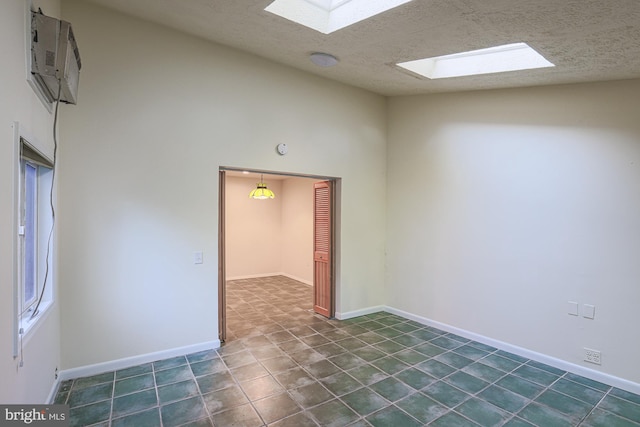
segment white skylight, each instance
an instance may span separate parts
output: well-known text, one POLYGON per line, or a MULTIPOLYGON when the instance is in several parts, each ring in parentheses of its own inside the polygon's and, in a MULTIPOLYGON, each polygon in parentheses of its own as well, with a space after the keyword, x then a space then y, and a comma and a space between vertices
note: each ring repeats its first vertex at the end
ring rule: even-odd
POLYGON ((412 0, 274 0, 265 10, 325 34, 328 34, 408 2, 412 0))
POLYGON ((549 67, 553 67, 554 65, 525 43, 514 43, 495 47, 448 55, 399 63, 397 65, 418 74, 434 79, 465 76, 549 67))

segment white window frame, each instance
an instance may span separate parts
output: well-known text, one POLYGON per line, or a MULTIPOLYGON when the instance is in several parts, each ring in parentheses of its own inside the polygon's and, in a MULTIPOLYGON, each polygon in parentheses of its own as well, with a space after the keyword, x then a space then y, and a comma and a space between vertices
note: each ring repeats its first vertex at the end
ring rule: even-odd
POLYGON ((38 300, 41 289, 38 272, 39 226, 40 213, 38 196, 40 184, 39 179, 40 171, 38 165, 21 157, 20 166, 20 187, 19 191, 20 207, 20 223, 19 228, 20 256, 21 264, 19 272, 21 276, 20 284, 21 288, 19 305, 21 317, 31 312, 38 300), (31 177, 29 171, 33 171, 31 177), (31 295, 27 295, 29 290, 31 295), (26 210, 30 207, 29 212, 26 210))
POLYGON ((15 230, 13 243, 14 249, 14 357, 18 357, 21 347, 47 316, 54 302, 54 270, 53 266, 54 252, 53 235, 49 246, 49 236, 53 222, 53 214, 50 201, 51 188, 53 184, 53 156, 46 155, 36 147, 40 146, 31 136, 27 136, 17 121, 14 125, 14 224, 15 230), (26 240, 28 233, 25 227, 25 208, 27 202, 26 167, 35 167, 35 182, 32 189, 36 192, 31 202, 35 204, 34 211, 32 250, 33 254, 33 279, 35 283, 35 293, 27 302, 25 281, 29 275, 25 274, 27 245, 26 240), (30 157, 38 157, 34 160, 22 155, 24 150, 35 154, 30 157), (33 313, 42 293, 42 301, 34 317, 33 313), (47 251, 49 257, 47 263, 47 251))

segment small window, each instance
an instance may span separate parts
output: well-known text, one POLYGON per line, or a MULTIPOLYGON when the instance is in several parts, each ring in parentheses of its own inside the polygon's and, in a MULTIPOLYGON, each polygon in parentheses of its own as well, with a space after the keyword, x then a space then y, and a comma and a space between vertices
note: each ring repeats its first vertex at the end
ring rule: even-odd
POLYGON ((23 265, 23 310, 27 310, 31 308, 36 301, 38 292, 36 263, 37 257, 37 210, 38 206, 37 201, 37 166, 29 162, 23 161, 24 173, 24 195, 23 218, 23 237, 24 241, 23 246, 24 250, 23 265))
POLYGON ((51 202, 51 192, 53 181, 53 163, 26 143, 21 139, 20 150, 19 203, 18 256, 19 286, 18 299, 18 317, 20 321, 20 331, 22 335, 26 334, 38 318, 38 314, 43 313, 52 301, 52 262, 53 212, 51 202))

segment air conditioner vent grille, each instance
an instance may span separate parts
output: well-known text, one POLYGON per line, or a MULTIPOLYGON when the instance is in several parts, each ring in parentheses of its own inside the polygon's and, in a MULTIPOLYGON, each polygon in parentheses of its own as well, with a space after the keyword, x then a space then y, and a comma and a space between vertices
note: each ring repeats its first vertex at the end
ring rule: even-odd
POLYGON ((53 51, 47 50, 45 56, 46 54, 46 57, 45 62, 46 66, 54 67, 55 65, 56 57, 56 53, 53 51))
POLYGON ((81 66, 80 56, 76 41, 70 23, 47 16, 39 12, 31 12, 32 23, 31 28, 31 72, 33 76, 32 85, 38 94, 45 98, 49 105, 55 101, 59 95, 61 102, 76 104, 79 78, 79 73, 81 66))

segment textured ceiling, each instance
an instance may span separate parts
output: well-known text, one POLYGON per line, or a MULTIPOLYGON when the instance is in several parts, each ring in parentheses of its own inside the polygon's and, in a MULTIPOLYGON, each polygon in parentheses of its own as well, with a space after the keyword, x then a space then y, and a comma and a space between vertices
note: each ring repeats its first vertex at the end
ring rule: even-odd
POLYGON ((640 0, 415 0, 331 34, 325 35, 265 11, 271 0, 86 0, 110 8, 315 74, 384 95, 401 95, 598 81, 640 78, 640 0), (525 42, 557 66, 552 68, 437 80, 418 77, 393 65, 399 62, 489 47, 515 42, 525 42), (328 52, 339 58, 340 64, 331 68, 320 68, 310 62, 309 54, 316 51, 328 52))

